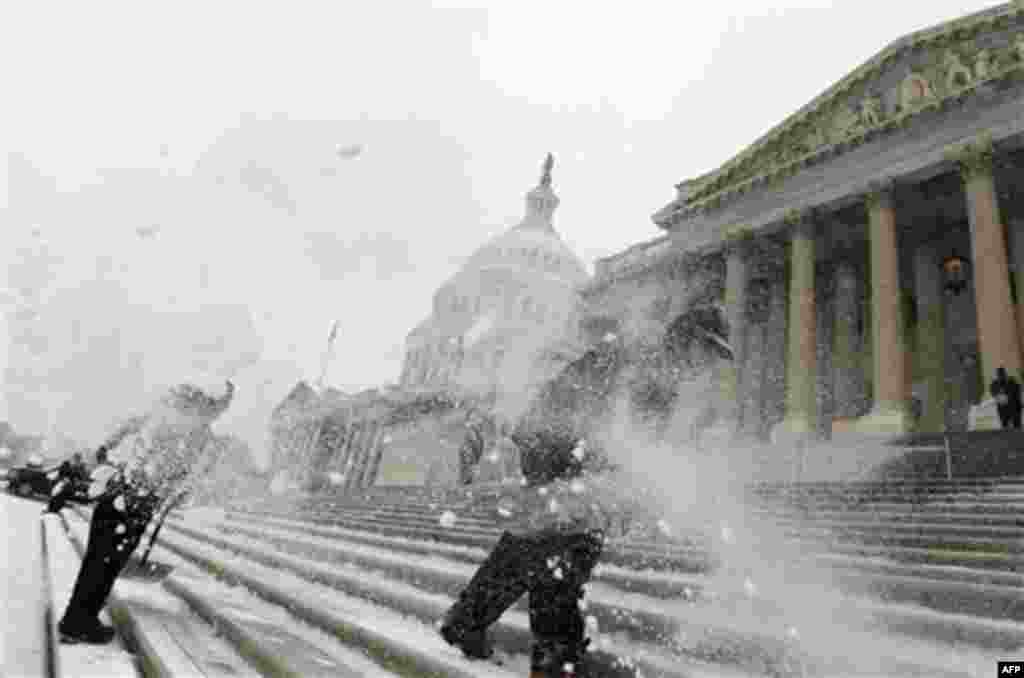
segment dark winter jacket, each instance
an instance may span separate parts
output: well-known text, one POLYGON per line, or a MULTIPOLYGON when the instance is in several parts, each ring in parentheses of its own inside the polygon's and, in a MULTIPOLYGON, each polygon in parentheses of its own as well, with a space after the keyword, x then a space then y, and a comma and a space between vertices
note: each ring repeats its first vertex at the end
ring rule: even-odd
POLYGON ((518 536, 542 535, 554 532, 571 534, 594 533, 616 536, 625 531, 625 526, 635 509, 628 497, 624 497, 613 468, 598 450, 589 449, 585 440, 549 432, 524 434, 520 431, 511 437, 519 448, 524 479, 522 485, 506 485, 497 507, 499 520, 508 531, 518 536))

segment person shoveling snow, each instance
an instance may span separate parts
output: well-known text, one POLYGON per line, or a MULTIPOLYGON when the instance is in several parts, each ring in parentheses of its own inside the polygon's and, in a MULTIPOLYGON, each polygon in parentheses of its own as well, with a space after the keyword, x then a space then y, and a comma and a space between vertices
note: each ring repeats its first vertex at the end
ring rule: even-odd
MULTIPOLYGON (((188 485, 205 450, 211 423, 228 409, 234 394, 234 385, 228 380, 225 393, 217 397, 189 384, 172 388, 146 416, 134 418, 122 427, 97 450, 98 466, 93 470, 88 495, 95 505, 90 522, 88 543, 70 599, 58 627, 62 642, 106 644, 114 638, 114 630, 97 619, 117 578, 126 567, 152 519, 159 513, 162 519, 168 510, 189 491, 188 485)), ((155 531, 150 540, 151 548, 156 536, 155 531)))
POLYGON ((496 545, 441 622, 441 635, 470 658, 488 658, 493 652, 486 630, 512 605, 528 591, 530 628, 535 638, 531 660, 531 678, 579 678, 588 675, 585 660, 589 639, 585 638, 586 624, 580 609, 585 587, 603 550, 605 539, 621 531, 626 515, 633 510, 621 497, 622 492, 605 478, 611 468, 577 436, 548 430, 540 432, 519 431, 511 437, 521 452, 520 459, 526 486, 511 488, 498 502, 498 513, 507 527, 496 545))

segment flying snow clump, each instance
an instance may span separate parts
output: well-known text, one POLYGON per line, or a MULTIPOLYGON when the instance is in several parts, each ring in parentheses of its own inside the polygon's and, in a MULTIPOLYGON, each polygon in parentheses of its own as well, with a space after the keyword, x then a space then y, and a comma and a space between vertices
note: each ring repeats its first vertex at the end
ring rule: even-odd
POLYGON ((727 525, 723 525, 721 529, 721 535, 722 541, 728 544, 733 544, 735 541, 735 536, 732 528, 727 525))
POLYGON ((442 513, 439 519, 440 525, 446 529, 451 529, 456 525, 457 519, 455 513, 449 510, 442 513))

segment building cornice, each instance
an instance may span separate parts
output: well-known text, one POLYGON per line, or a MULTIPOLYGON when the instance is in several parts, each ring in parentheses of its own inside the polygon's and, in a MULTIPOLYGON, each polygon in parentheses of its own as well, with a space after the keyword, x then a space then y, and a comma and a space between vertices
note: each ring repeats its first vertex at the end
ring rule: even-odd
POLYGON ((1019 0, 920 31, 895 41, 715 171, 683 184, 691 188, 684 204, 678 198, 653 216, 656 225, 667 230, 693 217, 711 212, 760 186, 777 182, 909 124, 924 113, 957 107, 981 87, 1024 76, 1024 33, 1017 33, 1015 40, 997 50, 977 46, 978 34, 1002 30, 1024 19, 1024 1, 1019 0), (891 110, 885 111, 876 92, 868 91, 850 106, 854 90, 871 84, 907 54, 922 50, 943 50, 944 60, 925 69, 910 68, 910 73, 889 93, 897 102, 891 110))

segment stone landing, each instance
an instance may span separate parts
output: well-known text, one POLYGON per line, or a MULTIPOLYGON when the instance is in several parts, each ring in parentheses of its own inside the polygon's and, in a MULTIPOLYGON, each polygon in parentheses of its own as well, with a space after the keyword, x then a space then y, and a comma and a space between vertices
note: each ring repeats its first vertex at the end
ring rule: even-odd
MULTIPOLYGON (((752 477, 765 482, 850 482, 898 477, 945 478, 947 474, 946 438, 942 433, 889 435, 847 432, 834 434, 831 441, 809 441, 792 445, 781 443, 761 445, 740 453, 745 459, 737 459, 737 463, 750 463, 752 477)), ((1024 476, 1024 432, 996 430, 948 434, 950 467, 953 479, 1002 476, 1024 476)))

